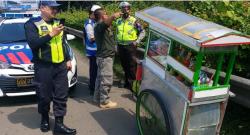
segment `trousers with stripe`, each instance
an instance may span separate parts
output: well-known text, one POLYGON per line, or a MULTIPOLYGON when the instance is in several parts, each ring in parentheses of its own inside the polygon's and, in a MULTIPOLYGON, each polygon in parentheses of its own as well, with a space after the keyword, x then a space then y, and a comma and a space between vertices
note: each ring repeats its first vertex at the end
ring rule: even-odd
POLYGON ((113 59, 112 57, 108 57, 104 58, 97 57, 97 66, 98 66, 96 82, 95 86, 94 99, 95 100, 100 102, 101 103, 107 103, 109 99, 109 97, 108 95, 111 89, 111 87, 113 83, 113 59))
POLYGON ((45 63, 37 62, 38 63, 34 63, 35 73, 35 77, 34 82, 37 86, 37 90, 36 91, 38 99, 38 112, 41 114, 47 114, 50 110, 50 103, 53 102, 53 110, 55 117, 65 116, 66 112, 66 104, 68 96, 68 84, 67 71, 66 64, 65 62, 58 64, 45 63))

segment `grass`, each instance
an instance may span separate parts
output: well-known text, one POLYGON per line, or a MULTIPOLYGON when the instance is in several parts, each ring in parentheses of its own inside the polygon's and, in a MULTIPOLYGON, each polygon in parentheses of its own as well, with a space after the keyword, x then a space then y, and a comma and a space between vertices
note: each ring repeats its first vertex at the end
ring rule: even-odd
POLYGON ((81 38, 77 38, 77 37, 73 40, 71 40, 67 42, 71 45, 70 46, 80 51, 81 53, 81 54, 85 55, 85 46, 83 44, 83 40, 81 38))
MULTIPOLYGON (((226 111, 226 113, 223 122, 220 134, 223 135, 250 135, 250 109, 245 108, 231 101, 229 101, 226 111)), ((116 55, 114 63, 114 71, 115 75, 119 78, 123 78, 124 77, 122 67, 121 67, 119 58, 116 55)), ((69 41, 70 45, 78 50, 84 55, 85 55, 84 46, 82 42, 82 39, 78 38, 75 39, 71 41, 69 41)))
POLYGON ((221 131, 221 135, 250 135, 250 109, 245 108, 240 105, 235 103, 231 101, 232 102, 229 102, 227 107, 226 112, 223 123, 221 131))

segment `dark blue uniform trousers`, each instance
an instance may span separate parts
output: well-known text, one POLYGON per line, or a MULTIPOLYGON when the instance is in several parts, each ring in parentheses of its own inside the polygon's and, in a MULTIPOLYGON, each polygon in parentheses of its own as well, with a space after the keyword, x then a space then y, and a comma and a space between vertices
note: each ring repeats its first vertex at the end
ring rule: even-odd
POLYGON ((66 64, 65 62, 58 64, 46 63, 38 62, 34 64, 35 72, 35 77, 34 82, 37 86, 37 90, 36 91, 38 98, 38 112, 41 114, 47 114, 50 110, 50 106, 51 100, 53 103, 53 110, 55 117, 65 116, 66 112, 66 104, 68 96, 68 84, 67 71, 66 64))
POLYGON ((97 70, 98 66, 97 68, 96 57, 94 56, 88 56, 89 60, 89 88, 91 92, 94 92, 95 88, 95 84, 97 75, 97 70))

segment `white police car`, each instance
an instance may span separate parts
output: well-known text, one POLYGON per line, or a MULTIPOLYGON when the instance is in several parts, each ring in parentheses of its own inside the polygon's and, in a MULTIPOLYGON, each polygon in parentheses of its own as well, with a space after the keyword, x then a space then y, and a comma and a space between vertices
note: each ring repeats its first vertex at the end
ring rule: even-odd
MULTIPOLYGON (((0 19, 0 97, 7 96, 18 96, 31 95, 35 94, 35 87, 32 83, 34 76, 34 67, 32 62, 31 64, 32 53, 30 48, 26 41, 24 26, 24 23, 30 19, 26 17, 25 18, 13 19, 0 19)), ((70 54, 72 62, 72 71, 68 71, 68 80, 69 80, 68 84, 70 88, 74 88, 77 82, 77 67, 75 58, 72 50, 67 42, 66 47, 70 54)), ((71 40, 75 38, 73 35, 67 35, 67 40, 71 40)))

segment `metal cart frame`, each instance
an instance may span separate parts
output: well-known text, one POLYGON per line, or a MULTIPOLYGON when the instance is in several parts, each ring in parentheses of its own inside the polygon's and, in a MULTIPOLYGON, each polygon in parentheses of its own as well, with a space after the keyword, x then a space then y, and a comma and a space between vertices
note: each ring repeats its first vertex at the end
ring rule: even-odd
MULTIPOLYGON (((139 98, 137 101, 137 123, 141 134, 144 134, 142 124, 141 122, 140 109, 142 107, 150 112, 150 103, 148 107, 145 96, 142 101, 140 94, 147 92, 156 93, 158 94, 153 94, 160 102, 167 123, 164 127, 169 128, 169 134, 174 135, 214 135, 219 134, 226 108, 229 92, 230 85, 229 84, 231 75, 238 49, 238 45, 246 44, 250 44, 250 38, 244 35, 239 32, 201 19, 176 10, 173 10, 162 7, 153 7, 135 13, 136 17, 148 23, 149 25, 149 34, 144 58, 142 64, 142 76, 140 89, 138 94, 139 98), (210 54, 215 54, 217 58, 216 69, 211 84, 201 84, 200 79, 201 70, 205 70, 207 68, 203 66, 204 57, 210 54), (174 46, 178 45, 196 53, 195 58, 194 69, 192 70, 184 65, 173 56, 174 46), (154 51, 160 48, 154 48, 154 44, 158 45, 167 44, 167 54, 158 54, 155 56, 154 51), (223 82, 220 82, 219 77, 223 66, 227 66, 226 71, 226 76, 223 82), (190 85, 188 85, 172 74, 171 71, 181 75, 183 80, 188 80, 190 85), (224 64, 225 55, 228 60, 227 65, 224 64), (156 37, 161 37, 156 40, 154 38, 156 37)), ((156 113, 154 117, 158 117, 156 113)), ((154 115, 152 112, 150 114, 154 115)))

